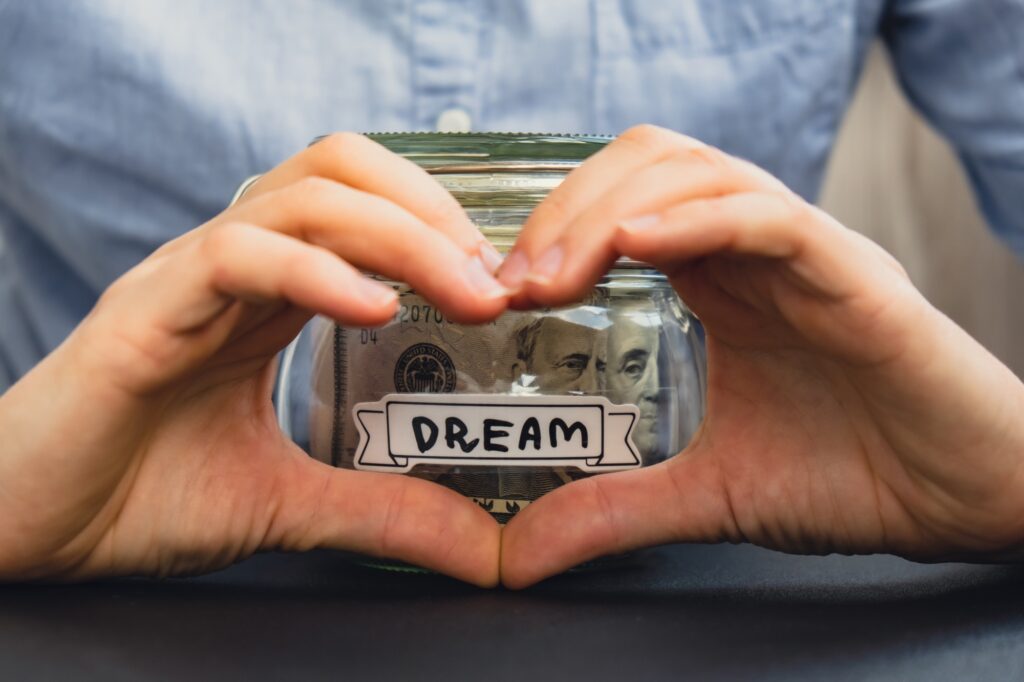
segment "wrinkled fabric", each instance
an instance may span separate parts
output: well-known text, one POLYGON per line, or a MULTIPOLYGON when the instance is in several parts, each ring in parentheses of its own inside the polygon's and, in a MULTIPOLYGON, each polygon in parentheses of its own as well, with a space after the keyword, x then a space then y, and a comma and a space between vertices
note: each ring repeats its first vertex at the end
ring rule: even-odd
POLYGON ((218 1, 180 0, 0 1, 0 229, 5 246, 0 257, 0 391, 64 339, 110 282, 163 243, 219 213, 242 178, 269 169, 325 131, 434 130, 445 110, 462 110, 473 130, 616 133, 635 123, 652 122, 689 134, 762 165, 807 198, 815 198, 841 117, 848 104, 870 42, 880 34, 889 46, 902 83, 916 105, 948 137, 963 160, 992 227, 1013 249, 1024 249, 1024 8, 1018 0, 699 0, 636 3, 625 0, 361 0, 218 1))

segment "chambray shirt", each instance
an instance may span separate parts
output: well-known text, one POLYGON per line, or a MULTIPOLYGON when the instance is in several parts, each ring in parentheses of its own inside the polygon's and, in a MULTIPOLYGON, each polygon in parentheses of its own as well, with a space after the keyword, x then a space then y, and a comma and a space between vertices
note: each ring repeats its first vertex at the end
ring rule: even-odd
POLYGON ((1010 246, 1024 254, 1024 7, 1021 0, 328 0, 25 0, 0 0, 0 228, 6 247, 0 259, 0 392, 64 338, 110 282, 159 245, 219 213, 242 178, 272 167, 320 134, 333 130, 386 131, 449 129, 616 133, 635 123, 650 122, 681 131, 760 164, 809 199, 818 191, 826 160, 872 39, 883 37, 910 98, 958 150, 989 222, 1010 246))

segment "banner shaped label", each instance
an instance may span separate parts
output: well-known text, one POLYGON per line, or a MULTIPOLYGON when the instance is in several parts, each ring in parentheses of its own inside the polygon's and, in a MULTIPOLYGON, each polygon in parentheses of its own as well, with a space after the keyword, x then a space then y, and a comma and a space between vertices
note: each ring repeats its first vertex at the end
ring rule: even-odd
POLYGON ((640 467, 641 460, 630 434, 639 417, 638 407, 631 405, 616 405, 601 396, 545 396, 429 394, 393 394, 376 403, 360 403, 353 407, 354 420, 359 430, 359 441, 354 462, 356 469, 404 473, 417 464, 554 467, 575 467, 588 472, 602 472, 640 467))

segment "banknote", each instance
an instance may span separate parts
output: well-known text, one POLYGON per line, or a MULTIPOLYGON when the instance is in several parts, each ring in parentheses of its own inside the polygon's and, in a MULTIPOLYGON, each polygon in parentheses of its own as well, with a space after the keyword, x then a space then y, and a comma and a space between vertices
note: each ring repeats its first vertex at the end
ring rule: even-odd
MULTIPOLYGON (((360 436, 351 412, 354 405, 381 401, 393 394, 477 394, 567 396, 600 396, 615 404, 636 406, 638 418, 629 436, 645 464, 665 458, 663 410, 659 409, 659 317, 648 302, 636 301, 627 304, 613 302, 606 291, 596 290, 588 299, 568 308, 522 312, 509 311, 493 322, 475 327, 452 323, 442 312, 414 292, 402 291, 396 316, 388 325, 377 329, 355 329, 324 322, 317 330, 313 371, 314 390, 311 433, 312 455, 335 466, 353 468, 360 436)), ((570 466, 459 466, 422 463, 409 474, 437 482, 467 496, 504 523, 543 494, 591 474, 570 466)))

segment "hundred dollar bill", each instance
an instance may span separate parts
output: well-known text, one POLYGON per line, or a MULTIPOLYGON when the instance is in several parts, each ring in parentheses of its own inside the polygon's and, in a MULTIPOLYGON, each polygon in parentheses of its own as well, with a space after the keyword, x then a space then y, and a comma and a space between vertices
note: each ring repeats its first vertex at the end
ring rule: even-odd
MULTIPOLYGON (((312 406, 311 443, 313 456, 337 467, 354 468, 361 435, 352 413, 355 404, 375 403, 397 394, 481 394, 492 395, 601 396, 614 404, 635 406, 635 421, 630 436, 644 464, 658 459, 658 318, 641 304, 610 306, 607 293, 599 290, 589 299, 567 309, 507 313, 494 322, 479 326, 464 326, 450 322, 437 308, 413 292, 402 292, 395 319, 379 329, 351 329, 325 323, 318 329, 313 367, 314 399, 312 406)), ((438 482, 476 501, 502 524, 546 492, 589 474, 576 467, 458 465, 425 463, 416 465, 409 474, 438 482)))

